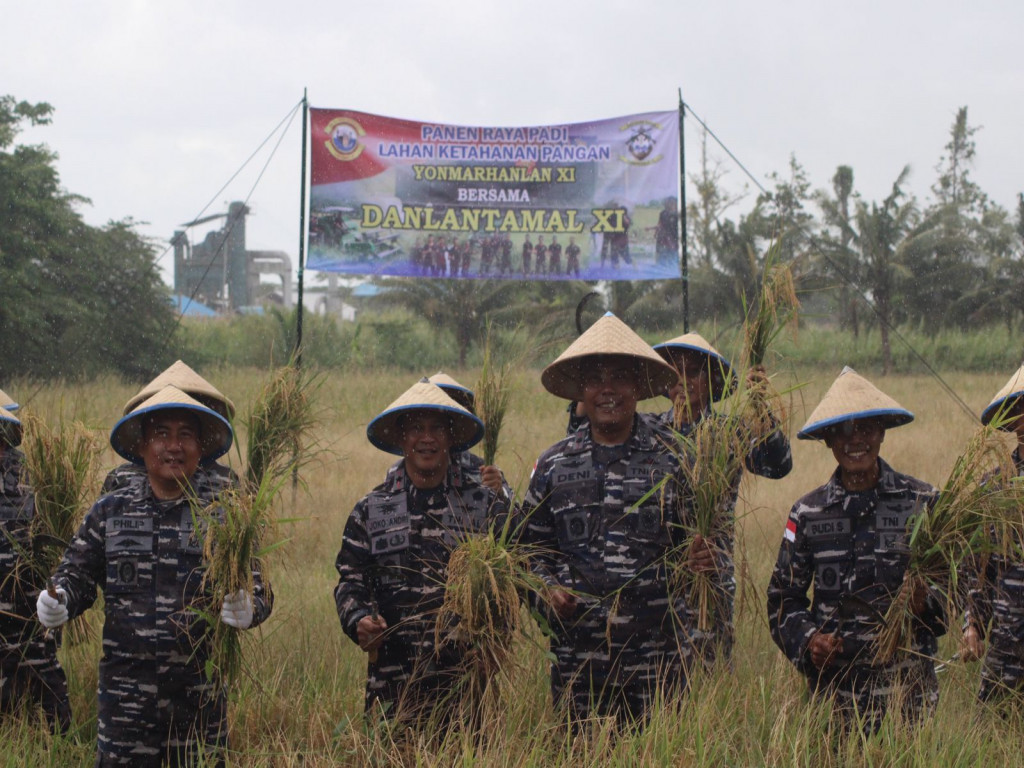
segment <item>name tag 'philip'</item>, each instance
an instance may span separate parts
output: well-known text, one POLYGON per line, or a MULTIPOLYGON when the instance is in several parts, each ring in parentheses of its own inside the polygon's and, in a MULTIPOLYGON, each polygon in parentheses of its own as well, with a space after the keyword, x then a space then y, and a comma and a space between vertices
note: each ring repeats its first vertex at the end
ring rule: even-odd
POLYGON ((144 532, 151 533, 153 530, 153 518, 131 517, 114 517, 109 520, 111 530, 115 532, 144 532))

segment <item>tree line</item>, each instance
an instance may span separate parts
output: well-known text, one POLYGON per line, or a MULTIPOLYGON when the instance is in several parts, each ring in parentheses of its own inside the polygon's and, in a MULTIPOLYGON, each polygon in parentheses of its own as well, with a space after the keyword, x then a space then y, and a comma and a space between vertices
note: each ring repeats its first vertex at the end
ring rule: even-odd
POLYGON ((88 226, 76 208, 89 202, 87 198, 63 190, 56 167, 57 154, 44 145, 16 144, 22 127, 45 125, 51 122, 53 107, 46 103, 33 104, 0 95, 0 328, 0 382, 20 375, 40 378, 83 377, 113 370, 131 378, 144 378, 166 361, 165 341, 175 320, 169 290, 160 279, 154 244, 138 233, 136 223, 130 217, 98 227, 88 226))
MULTIPOLYGON (((1001 324, 1010 332, 1020 329, 1024 313, 1024 194, 1012 214, 991 200, 972 178, 978 128, 969 124, 967 106, 957 112, 936 169, 931 200, 922 203, 907 190, 908 166, 899 171, 886 198, 872 202, 857 192, 853 167, 840 164, 826 189, 815 189, 794 155, 785 173, 774 173, 746 213, 732 214, 744 196, 726 190, 723 165, 711 157, 704 140, 696 170, 688 179, 687 227, 690 324, 737 325, 755 301, 768 249, 792 267, 807 315, 855 338, 869 328, 879 331, 885 370, 891 366, 890 329, 906 328, 931 334, 1001 324)), ((0 111, 0 381, 14 377, 87 377, 108 371, 141 380, 190 350, 156 264, 158 244, 141 235, 130 217, 98 227, 87 226, 77 209, 89 199, 62 189, 56 167, 57 154, 46 146, 17 143, 22 127, 49 124, 54 108, 1 96, 0 111)), ((542 327, 557 333, 571 332, 577 303, 596 286, 581 282, 393 279, 383 302, 401 307, 453 342, 458 365, 465 366, 469 351, 481 344, 489 328, 542 327)), ((659 331, 680 326, 682 280, 609 283, 604 293, 586 304, 586 323, 608 308, 640 330, 659 331)), ((282 326, 281 342, 295 337, 282 326)))
POLYGON ((909 165, 897 172, 888 195, 880 201, 869 201, 856 191, 854 168, 838 165, 828 189, 813 190, 804 170, 793 156, 786 176, 772 174, 773 187, 759 194, 751 210, 733 220, 725 214, 738 200, 722 190, 723 169, 703 152, 699 169, 689 180, 698 194, 688 206, 688 241, 693 258, 690 281, 696 316, 721 320, 741 314, 755 300, 760 269, 769 244, 775 243, 782 258, 792 266, 806 303, 821 317, 832 318, 838 328, 856 337, 865 326, 879 328, 886 371, 891 365, 889 330, 906 326, 932 335, 949 328, 962 331, 994 323, 1019 330, 1024 312, 1024 195, 1019 195, 1014 214, 993 202, 972 178, 978 128, 969 124, 967 106, 958 110, 938 164, 930 202, 922 203, 907 190, 909 165))

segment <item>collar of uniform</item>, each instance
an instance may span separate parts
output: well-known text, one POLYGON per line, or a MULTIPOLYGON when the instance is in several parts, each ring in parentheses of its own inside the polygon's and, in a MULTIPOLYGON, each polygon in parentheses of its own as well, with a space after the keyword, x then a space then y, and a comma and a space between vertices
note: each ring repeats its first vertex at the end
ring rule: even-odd
MULTIPOLYGON (((384 491, 391 493, 398 493, 413 487, 405 469, 404 458, 390 468, 386 476, 384 484, 384 491)), ((457 458, 454 454, 450 460, 445 479, 439 488, 453 488, 460 489, 462 485, 462 476, 457 458)))
MULTIPOLYGON (((634 413, 633 424, 631 433, 625 444, 632 448, 643 450, 649 450, 656 446, 655 435, 645 420, 641 418, 639 413, 634 413)), ((564 450, 564 454, 569 455, 581 453, 591 449, 595 443, 592 436, 591 426, 588 420, 586 427, 580 429, 568 438, 569 442, 564 450)))
MULTIPOLYGON (((896 473, 884 460, 879 457, 879 479, 874 489, 880 494, 889 494, 901 492, 902 488, 898 482, 896 473)), ((849 493, 841 483, 841 468, 837 467, 825 488, 825 503, 829 505, 839 502, 849 493)))

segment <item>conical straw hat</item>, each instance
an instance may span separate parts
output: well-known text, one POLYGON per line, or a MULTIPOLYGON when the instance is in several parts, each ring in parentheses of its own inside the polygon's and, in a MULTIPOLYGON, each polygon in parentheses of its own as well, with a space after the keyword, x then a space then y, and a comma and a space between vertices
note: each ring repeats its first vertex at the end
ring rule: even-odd
POLYGON ((111 446, 122 457, 137 464, 143 463, 140 450, 143 439, 143 426, 146 416, 160 411, 184 409, 194 413, 199 420, 201 457, 203 461, 215 460, 227 452, 232 444, 233 436, 231 426, 225 418, 174 386, 167 386, 141 403, 127 415, 117 422, 110 435, 111 446))
POLYGON ((0 442, 8 446, 15 447, 21 444, 23 432, 22 425, 19 419, 9 411, 0 406, 0 442))
POLYGON ((367 427, 367 437, 372 444, 383 451, 402 456, 400 422, 402 416, 411 412, 424 411, 439 413, 450 418, 453 440, 452 449, 461 451, 473 446, 483 437, 484 426, 482 421, 447 395, 442 389, 423 378, 404 393, 369 423, 367 427))
POLYGON ((802 439, 822 439, 824 430, 829 426, 856 419, 876 418, 888 429, 904 425, 914 420, 914 415, 849 367, 844 367, 797 436, 802 439))
POLYGON ((0 408, 2 408, 10 413, 14 412, 20 407, 18 403, 14 401, 2 390, 0 390, 0 408))
POLYGON ((475 395, 473 391, 458 382, 453 378, 440 371, 429 378, 428 381, 439 387, 454 400, 468 410, 472 411, 475 404, 475 395))
POLYGON ((661 358, 643 339, 609 311, 581 335, 555 360, 542 372, 542 384, 552 394, 570 400, 582 400, 584 384, 584 374, 591 368, 598 358, 607 357, 625 358, 638 366, 640 373, 638 396, 640 400, 662 395, 679 379, 676 371, 661 358))
POLYGON ((982 423, 987 425, 998 412, 1006 401, 1024 396, 1024 366, 1021 366, 1000 390, 991 402, 983 411, 981 415, 981 419, 982 423))
POLYGON ((200 403, 213 410, 229 421, 234 418, 235 406, 225 395, 181 360, 178 360, 146 385, 125 404, 124 411, 126 415, 133 410, 142 402, 157 393, 167 385, 173 386, 200 401, 200 403))
POLYGON ((671 365, 675 366, 677 357, 686 352, 694 352, 705 355, 711 362, 711 401, 718 401, 726 393, 727 385, 730 392, 735 389, 736 383, 732 373, 731 363, 697 332, 691 332, 654 346, 653 349, 671 365))

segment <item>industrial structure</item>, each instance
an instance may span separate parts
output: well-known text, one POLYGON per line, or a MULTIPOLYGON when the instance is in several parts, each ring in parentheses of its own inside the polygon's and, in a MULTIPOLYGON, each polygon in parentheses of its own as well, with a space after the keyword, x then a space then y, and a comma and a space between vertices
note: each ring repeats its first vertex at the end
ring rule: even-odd
POLYGON ((185 229, 175 231, 172 241, 174 249, 174 288, 176 294, 193 299, 222 313, 248 312, 268 301, 290 308, 293 304, 292 293, 292 266, 290 257, 282 251, 260 251, 246 249, 246 217, 250 210, 243 202, 230 202, 227 214, 215 214, 182 225, 185 229), (226 219, 221 228, 207 233, 203 241, 192 243, 188 238, 187 229, 220 218, 226 219), (263 273, 278 276, 281 288, 272 290, 269 296, 261 295, 261 277, 263 273))

